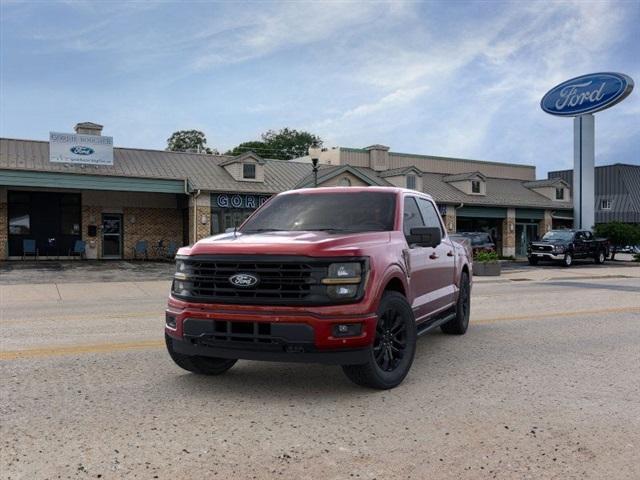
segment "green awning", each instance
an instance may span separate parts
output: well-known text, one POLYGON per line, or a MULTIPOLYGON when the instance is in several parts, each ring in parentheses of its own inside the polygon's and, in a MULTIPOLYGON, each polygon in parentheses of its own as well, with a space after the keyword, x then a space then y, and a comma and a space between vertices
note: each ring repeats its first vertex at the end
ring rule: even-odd
POLYGON ((507 208, 493 207, 468 206, 456 209, 456 216, 459 217, 482 218, 503 218, 503 219, 507 217, 507 208))
POLYGON ((105 175, 72 174, 68 173, 13 170, 0 170, 0 185, 7 186, 84 189, 89 190, 104 190, 134 192, 172 193, 177 194, 184 193, 184 181, 180 180, 109 176, 105 175))
POLYGON ((544 219, 544 209, 520 209, 516 208, 516 219, 531 219, 540 220, 544 219))

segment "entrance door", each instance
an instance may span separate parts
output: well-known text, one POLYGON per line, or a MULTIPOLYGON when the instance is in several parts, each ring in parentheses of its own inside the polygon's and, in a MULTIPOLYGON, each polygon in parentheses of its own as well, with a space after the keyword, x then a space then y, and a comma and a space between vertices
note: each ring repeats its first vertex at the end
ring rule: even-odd
POLYGON ((527 255, 527 249, 529 242, 537 240, 538 236, 538 224, 532 223, 527 224, 523 223, 516 223, 516 257, 523 257, 527 255))
POLYGON ((109 259, 118 259, 122 258, 122 214, 102 214, 102 258, 109 259))

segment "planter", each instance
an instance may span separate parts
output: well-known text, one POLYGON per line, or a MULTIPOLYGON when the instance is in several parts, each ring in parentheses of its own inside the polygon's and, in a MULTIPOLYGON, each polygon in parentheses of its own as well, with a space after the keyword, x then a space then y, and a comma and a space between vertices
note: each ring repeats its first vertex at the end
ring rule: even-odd
POLYGON ((500 276, 501 272, 501 265, 499 261, 493 261, 491 262, 474 262, 473 267, 473 272, 474 276, 500 276))

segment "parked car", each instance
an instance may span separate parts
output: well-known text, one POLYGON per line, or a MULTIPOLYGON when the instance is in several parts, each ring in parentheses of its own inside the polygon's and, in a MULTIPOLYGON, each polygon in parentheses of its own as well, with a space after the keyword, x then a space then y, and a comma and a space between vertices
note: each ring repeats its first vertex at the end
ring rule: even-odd
POLYGON ((529 244, 527 252, 529 263, 535 266, 539 261, 546 260, 550 260, 558 262, 567 267, 572 265, 574 259, 584 259, 591 258, 598 264, 604 263, 608 254, 609 244, 607 240, 594 238, 592 232, 585 230, 553 230, 546 233, 540 241, 532 242, 529 244))
POLYGON ((460 238, 465 238, 469 239, 472 250, 474 256, 479 252, 496 252, 496 246, 490 234, 485 232, 457 232, 451 235, 460 238))
POLYGON ((272 197, 239 227, 237 231, 206 238, 189 247, 181 247, 176 258, 176 270, 166 312, 166 344, 170 355, 178 366, 195 373, 213 375, 221 374, 233 366, 238 359, 309 362, 341 365, 347 377, 357 384, 380 389, 393 388, 402 382, 411 367, 418 336, 439 326, 445 333, 460 335, 466 332, 469 320, 472 265, 465 248, 449 238, 432 198, 417 191, 388 187, 337 187, 295 190, 272 197))

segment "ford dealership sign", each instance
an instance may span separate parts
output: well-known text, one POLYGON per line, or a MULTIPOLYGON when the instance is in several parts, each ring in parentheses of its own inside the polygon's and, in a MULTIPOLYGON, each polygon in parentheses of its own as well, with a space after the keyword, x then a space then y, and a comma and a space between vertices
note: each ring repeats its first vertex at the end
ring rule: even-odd
POLYGON ((625 74, 605 72, 585 75, 568 80, 558 85, 547 92, 541 100, 541 108, 549 114, 561 116, 575 116, 592 113, 611 107, 626 98, 632 91, 634 84, 633 80, 625 74))
POLYGON ((113 138, 105 136, 50 132, 49 149, 49 158, 50 162, 58 163, 79 164, 104 165, 113 165, 113 138))

